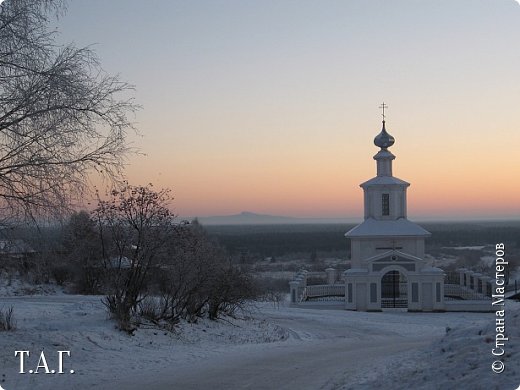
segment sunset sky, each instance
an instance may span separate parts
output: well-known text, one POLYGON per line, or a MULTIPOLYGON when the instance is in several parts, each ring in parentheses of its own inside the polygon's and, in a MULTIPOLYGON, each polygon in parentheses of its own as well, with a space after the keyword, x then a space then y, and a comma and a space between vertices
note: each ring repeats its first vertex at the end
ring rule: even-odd
POLYGON ((520 5, 513 0, 361 0, 313 1, 253 0, 205 1, 69 0, 68 12, 58 22, 61 38, 81 46, 93 43, 105 70, 135 85, 135 100, 144 107, 135 118, 142 136, 131 139, 144 155, 130 157, 127 173, 130 183, 172 188, 175 197, 174 210, 183 217, 235 214, 245 210, 266 214, 306 217, 362 217, 362 191, 359 184, 375 175, 373 138, 381 129, 380 103, 387 102, 387 129, 397 140, 391 150, 395 154, 394 175, 412 184, 408 191, 410 218, 520 218, 520 5))

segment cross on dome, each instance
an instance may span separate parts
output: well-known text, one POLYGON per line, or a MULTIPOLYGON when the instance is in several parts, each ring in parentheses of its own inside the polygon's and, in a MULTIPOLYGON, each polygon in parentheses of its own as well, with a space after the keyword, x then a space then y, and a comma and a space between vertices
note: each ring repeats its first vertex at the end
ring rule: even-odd
POLYGON ((382 113, 383 123, 385 120, 385 108, 389 108, 388 107, 384 102, 383 100, 383 104, 378 107, 382 109, 382 113))
POLYGON ((395 141, 394 137, 389 134, 386 130, 385 125, 385 109, 389 107, 383 102, 381 106, 379 108, 383 109, 382 110, 382 114, 383 120, 382 122, 383 126, 381 131, 374 139, 374 144, 384 150, 385 150, 393 145, 395 141))

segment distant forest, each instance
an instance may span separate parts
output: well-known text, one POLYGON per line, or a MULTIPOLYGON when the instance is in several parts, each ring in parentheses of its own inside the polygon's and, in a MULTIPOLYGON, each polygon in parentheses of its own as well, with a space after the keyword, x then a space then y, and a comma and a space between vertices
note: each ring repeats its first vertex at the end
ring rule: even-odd
MULTIPOLYGON (((303 224, 301 225, 243 225, 209 226, 205 227, 209 234, 216 239, 234 256, 247 253, 256 257, 286 256, 297 253, 336 253, 346 256, 350 251, 349 241, 343 235, 356 225, 350 224, 303 224)), ((432 251, 441 247, 494 245, 499 242, 504 242, 508 248, 514 249, 516 253, 520 248, 520 221, 508 222, 469 222, 437 223, 421 223, 423 227, 432 233, 431 237, 426 240, 426 250, 432 251)))
MULTIPOLYGON (((292 256, 309 258, 317 253, 323 256, 346 258, 350 251, 350 243, 343 235, 356 225, 352 224, 293 224, 291 225, 209 225, 204 227, 210 237, 219 243, 236 259, 242 256, 248 256, 246 262, 254 262, 268 257, 287 258, 292 256)), ((426 241, 426 252, 432 254, 439 253, 439 249, 444 247, 493 245, 499 242, 504 242, 510 255, 520 255, 520 221, 508 222, 486 222, 420 223, 425 228, 433 234, 426 241)), ((37 251, 46 251, 51 250, 59 252, 62 248, 60 237, 61 228, 40 227, 39 229, 29 228, 0 229, 0 240, 17 238, 25 240, 37 251)), ((451 253, 447 250, 442 250, 443 253, 451 253)))

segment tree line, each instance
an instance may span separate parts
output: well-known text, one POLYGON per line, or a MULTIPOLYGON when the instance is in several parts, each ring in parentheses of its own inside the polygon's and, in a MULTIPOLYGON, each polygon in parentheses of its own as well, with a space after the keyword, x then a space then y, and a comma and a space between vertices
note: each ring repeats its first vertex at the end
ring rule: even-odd
MULTIPOLYGON (((278 257, 290 255, 295 253, 306 254, 310 257, 314 253, 338 252, 348 256, 350 249, 350 241, 345 238, 343 234, 356 225, 338 224, 323 225, 313 224, 307 225, 274 225, 252 226, 210 226, 206 227, 210 235, 218 239, 221 244, 232 254, 239 258, 241 253, 246 252, 250 255, 246 257, 252 261, 274 256, 278 257)), ((520 223, 508 222, 488 222, 462 223, 455 222, 451 223, 426 223, 421 225, 432 233, 431 237, 426 239, 426 250, 435 250, 442 247, 457 246, 472 246, 490 244, 497 242, 505 242, 511 248, 520 248, 520 223)))

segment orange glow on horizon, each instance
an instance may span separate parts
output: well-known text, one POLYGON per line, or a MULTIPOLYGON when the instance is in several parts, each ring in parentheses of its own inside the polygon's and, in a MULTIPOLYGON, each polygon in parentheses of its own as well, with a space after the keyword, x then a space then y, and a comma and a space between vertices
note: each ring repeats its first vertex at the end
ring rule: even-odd
MULTIPOLYGON (((266 146, 244 150, 201 149, 192 158, 184 154, 143 158, 143 164, 129 166, 129 180, 138 183, 153 182, 155 186, 172 188, 175 199, 173 207, 177 214, 184 216, 202 216, 235 214, 244 211, 275 215, 310 217, 360 217, 363 213, 363 195, 359 184, 375 176, 375 161, 371 158, 377 151, 370 135, 349 143, 344 140, 320 140, 321 144, 305 142, 299 144, 266 146), (172 159, 169 169, 160 169, 158 174, 150 176, 149 168, 164 165, 158 161, 172 159)), ((427 147, 428 145, 414 147, 411 141, 422 142, 414 139, 407 140, 405 134, 390 130, 398 138, 392 151, 396 156, 393 175, 411 183, 408 193, 409 215, 449 218, 455 216, 520 217, 520 181, 514 181, 514 155, 501 153, 500 147, 485 146, 475 150, 459 150, 455 145, 427 147), (484 151, 494 159, 476 159, 475 156, 484 151)))

